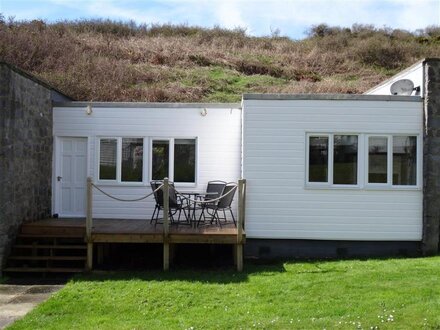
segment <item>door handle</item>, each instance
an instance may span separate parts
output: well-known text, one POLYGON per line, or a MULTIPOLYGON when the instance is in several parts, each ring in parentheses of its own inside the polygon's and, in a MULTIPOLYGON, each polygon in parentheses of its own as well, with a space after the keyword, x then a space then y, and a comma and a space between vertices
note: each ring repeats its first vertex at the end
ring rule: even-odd
POLYGON ((57 181, 61 181, 62 177, 63 176, 57 176, 57 181))

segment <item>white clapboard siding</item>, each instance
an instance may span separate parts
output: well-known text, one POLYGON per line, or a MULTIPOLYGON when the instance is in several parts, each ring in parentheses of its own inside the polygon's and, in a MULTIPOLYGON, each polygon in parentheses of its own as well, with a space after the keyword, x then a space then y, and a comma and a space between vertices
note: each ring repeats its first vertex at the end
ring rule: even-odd
MULTIPOLYGON (((240 177, 241 165, 241 109, 225 107, 207 108, 207 116, 202 116, 203 107, 180 106, 175 108, 171 107, 138 107, 92 106, 92 115, 86 115, 86 106, 82 107, 65 105, 54 107, 54 137, 70 136, 88 137, 89 158, 88 175, 93 177, 96 183, 98 156, 96 152, 98 137, 161 137, 178 138, 193 137, 197 138, 197 185, 188 187, 176 187, 179 191, 205 191, 207 182, 211 180, 237 181, 240 177)), ((94 189, 93 198, 93 218, 111 218, 150 219, 154 208, 153 198, 136 202, 121 202, 110 199, 94 189)), ((120 198, 129 199, 134 199, 152 192, 149 183, 149 171, 150 163, 146 166, 147 177, 143 186, 116 184, 109 185, 105 184, 98 185, 105 191, 120 198)), ((148 162, 150 151, 149 142, 146 147, 147 156, 143 158, 148 162)))
POLYGON ((394 134, 405 133, 422 135, 422 102, 355 100, 262 100, 245 98, 243 102, 243 175, 247 180, 246 233, 248 238, 336 240, 390 240, 419 241, 422 234, 422 189, 400 190, 387 190, 327 188, 318 189, 306 187, 305 183, 306 157, 306 133, 318 132, 333 133, 381 133, 394 134))

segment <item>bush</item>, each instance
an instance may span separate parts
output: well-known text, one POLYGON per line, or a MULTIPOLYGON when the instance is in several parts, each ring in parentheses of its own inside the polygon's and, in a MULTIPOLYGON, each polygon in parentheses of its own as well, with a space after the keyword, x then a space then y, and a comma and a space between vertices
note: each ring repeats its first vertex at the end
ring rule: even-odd
POLYGON ((384 79, 389 75, 423 57, 440 57, 440 27, 432 26, 414 33, 402 30, 386 28, 378 29, 370 25, 354 25, 349 29, 322 24, 311 27, 308 38, 296 41, 280 36, 278 31, 273 31, 272 36, 258 37, 248 36, 245 29, 204 28, 195 26, 164 24, 137 24, 131 21, 126 22, 100 19, 49 23, 42 21, 16 21, 4 18, 0 13, 0 60, 6 61, 32 73, 78 100, 123 101, 205 101, 238 100, 242 92, 250 91, 257 92, 362 92, 384 79), (211 77, 213 67, 220 72, 228 72, 228 77, 211 77), (188 83, 187 78, 200 75, 188 83))

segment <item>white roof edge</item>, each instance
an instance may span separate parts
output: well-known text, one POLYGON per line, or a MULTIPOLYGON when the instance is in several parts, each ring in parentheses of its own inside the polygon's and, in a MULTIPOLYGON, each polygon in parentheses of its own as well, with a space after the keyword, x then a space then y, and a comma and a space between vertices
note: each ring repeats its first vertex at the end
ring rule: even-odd
POLYGON ((350 101, 354 100, 369 101, 394 101, 417 102, 421 102, 422 98, 419 96, 376 95, 356 94, 254 94, 248 93, 250 94, 243 94, 243 100, 335 100, 342 101, 346 100, 350 101))
POLYGON ((97 108, 212 108, 228 109, 230 108, 237 109, 241 109, 241 103, 171 103, 149 102, 102 102, 70 101, 65 102, 54 102, 52 107, 84 107, 91 106, 97 108))

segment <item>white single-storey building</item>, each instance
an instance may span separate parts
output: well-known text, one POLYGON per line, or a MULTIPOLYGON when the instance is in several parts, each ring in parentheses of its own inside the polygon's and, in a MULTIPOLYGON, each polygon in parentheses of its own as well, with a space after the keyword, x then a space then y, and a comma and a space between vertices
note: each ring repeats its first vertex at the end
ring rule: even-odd
MULTIPOLYGON (((136 198, 151 190, 149 181, 169 177, 180 191, 191 190, 204 191, 209 180, 237 181, 240 177, 247 179, 246 222, 246 239, 245 254, 250 257, 280 256, 303 257, 330 257, 360 255, 432 254, 438 251, 439 231, 440 133, 440 61, 435 59, 426 59, 362 95, 310 94, 244 94, 241 104, 124 103, 57 101, 53 103, 52 214, 61 217, 84 217, 86 212, 86 177, 92 177, 95 185, 120 198, 136 198), (390 86, 403 79, 411 80, 414 88, 406 95, 391 95, 390 86)), ((155 205, 152 198, 133 204, 116 202, 94 191, 93 218, 149 219, 155 205)))

